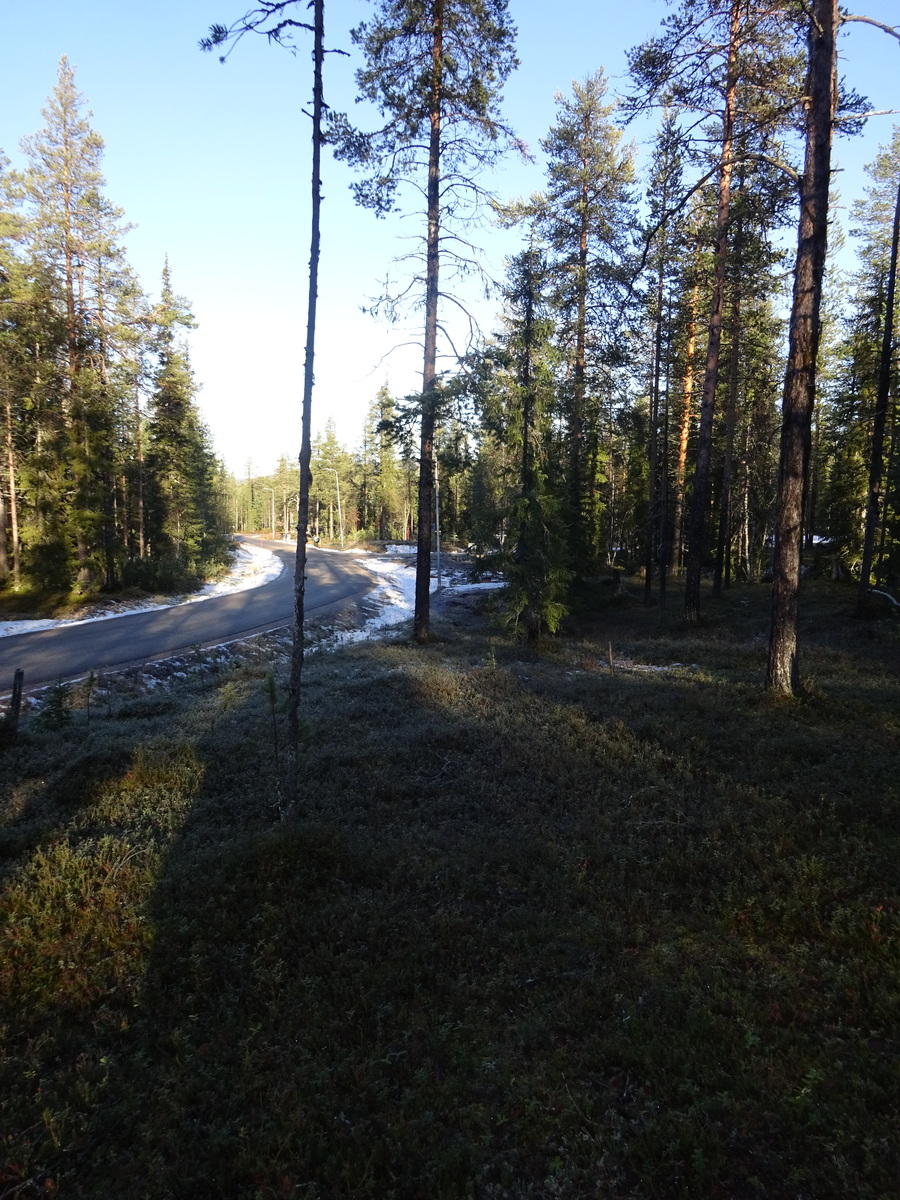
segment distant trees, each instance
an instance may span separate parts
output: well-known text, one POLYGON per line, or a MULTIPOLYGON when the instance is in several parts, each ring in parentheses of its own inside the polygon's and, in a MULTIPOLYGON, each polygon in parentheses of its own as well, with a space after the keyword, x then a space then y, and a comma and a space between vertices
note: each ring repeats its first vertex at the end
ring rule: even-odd
POLYGON ((121 212, 103 195, 102 138, 91 128, 68 61, 63 57, 42 130, 22 141, 25 169, 0 177, 0 421, 3 427, 3 501, 0 507, 0 573, 10 584, 89 594, 130 583, 187 585, 227 559, 219 481, 220 470, 193 403, 194 389, 183 349, 175 341, 173 300, 167 267, 161 303, 155 306, 144 296, 126 261, 120 240, 126 231, 121 212), (149 425, 140 401, 153 389, 149 425))

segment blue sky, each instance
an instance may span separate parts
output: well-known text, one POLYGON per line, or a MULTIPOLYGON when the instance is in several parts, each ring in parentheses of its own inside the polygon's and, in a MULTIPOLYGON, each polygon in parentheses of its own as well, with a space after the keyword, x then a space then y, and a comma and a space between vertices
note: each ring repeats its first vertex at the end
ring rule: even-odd
MULTIPOLYGON (((271 470, 280 454, 296 457, 299 440, 308 245, 309 121, 300 113, 309 96, 309 61, 305 51, 296 56, 247 37, 224 66, 196 46, 212 22, 228 23, 245 10, 240 0, 41 0, 5 0, 3 7, 3 70, 0 74, 0 147, 17 163, 19 139, 42 126, 40 111, 54 85, 59 57, 67 54, 106 148, 107 194, 137 226, 127 238, 129 258, 148 290, 156 291, 164 256, 169 255, 175 289, 190 299, 200 327, 190 336, 201 407, 227 467, 242 475, 249 460, 257 474, 271 470)), ((314 427, 334 417, 342 442, 358 442, 367 405, 383 381, 399 396, 417 389, 421 367, 416 331, 389 327, 360 312, 404 249, 408 223, 380 221, 353 206, 346 167, 325 160, 323 232, 314 427)), ((501 196, 528 193, 542 186, 539 143, 554 118, 554 92, 604 66, 613 90, 624 85, 625 51, 655 31, 667 8, 657 0, 555 0, 510 0, 521 65, 506 87, 505 114, 538 157, 532 165, 510 162, 492 183, 501 196)), ((880 109, 900 108, 900 44, 874 29, 854 23, 842 42, 844 75, 880 109)), ((846 204, 863 192, 862 167, 891 136, 892 116, 870 120, 864 137, 837 142, 842 197, 846 204)), ((327 44, 351 51, 348 31, 371 11, 367 0, 326 0, 327 44)), ((336 109, 352 109, 354 58, 328 57, 327 98, 336 109)), ((860 0, 860 11, 889 24, 900 20, 899 0, 860 0)), ((513 241, 495 231, 482 235, 497 274, 513 241)), ((488 324, 493 307, 481 307, 488 324)))

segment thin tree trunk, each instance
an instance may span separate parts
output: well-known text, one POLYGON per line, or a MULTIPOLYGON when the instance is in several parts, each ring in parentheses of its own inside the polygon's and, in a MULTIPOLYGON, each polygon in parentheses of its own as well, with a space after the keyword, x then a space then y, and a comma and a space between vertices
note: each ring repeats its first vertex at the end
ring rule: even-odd
POLYGON ((655 324, 649 405, 648 472, 648 508, 646 528, 645 573, 645 603, 649 605, 652 600, 653 572, 655 557, 655 551, 658 456, 658 427, 662 342, 662 321, 661 317, 663 286, 663 277, 661 269, 658 276, 657 305, 657 318, 655 324))
MULTIPOLYGON (((534 333, 534 283, 531 268, 528 270, 523 335, 523 350, 521 362, 521 377, 523 404, 520 496, 523 503, 523 517, 516 554, 518 561, 527 569, 532 566, 533 544, 537 514, 537 482, 534 469, 532 444, 535 402, 532 367, 532 345, 534 333)), ((529 603, 524 615, 528 641, 534 643, 540 639, 542 616, 538 605, 529 603)))
POLYGON ((417 555, 414 618, 414 640, 425 643, 430 637, 430 590, 432 531, 434 500, 434 436, 436 419, 437 387, 436 357, 439 286, 441 114, 443 83, 443 0, 435 0, 433 8, 434 32, 432 46, 430 109, 430 130, 427 199, 426 282, 424 348, 418 503, 417 555))
MULTIPOLYGON (((13 579, 15 587, 19 587, 21 576, 21 556, 19 531, 16 469, 13 436, 13 424, 11 403, 8 397, 5 402, 7 467, 9 490, 9 509, 10 531, 13 559, 13 579)), ((5 545, 5 521, 4 523, 3 539, 5 545)))
POLYGON ((2 486, 0 484, 0 583, 5 583, 9 576, 8 545, 8 525, 6 501, 2 486))
POLYGON ((873 426, 868 492, 858 598, 858 607, 861 612, 865 608, 870 581, 876 530, 881 512, 881 488, 884 471, 884 445, 893 356, 895 292, 900 231, 900 184, 898 187, 892 234, 890 264, 888 277, 876 404, 873 426))
POLYGON ((697 456, 691 503, 685 596, 685 618, 689 621, 699 620, 701 571, 705 548, 712 450, 713 421, 717 389, 727 262, 727 254, 737 80, 736 66, 741 8, 740 0, 731 0, 727 78, 724 103, 718 213, 715 249, 715 267, 708 337, 707 357, 698 436, 697 456))
MULTIPOLYGON (((894 463, 896 459, 897 443, 897 425, 895 412, 892 418, 890 440, 890 444, 887 456, 886 473, 889 480, 895 477, 894 463)), ((878 575, 883 574, 886 549, 886 544, 888 524, 886 508, 885 517, 881 523, 878 554, 878 575)), ((887 498, 884 503, 887 507, 887 498)))
POLYGON ((584 464, 585 452, 586 341, 587 306, 588 222, 588 188, 586 183, 582 185, 577 277, 575 282, 576 302, 575 356, 572 373, 572 399, 568 422, 569 442, 569 500, 571 531, 569 540, 572 565, 576 572, 587 571, 593 548, 593 529, 587 513, 584 464))
POLYGON ((615 559, 615 517, 616 491, 613 426, 612 397, 610 397, 606 438, 607 448, 606 479, 607 484, 606 501, 606 550, 607 566, 613 566, 615 559))
POLYGON ((749 425, 744 428, 743 437, 741 479, 741 510, 740 527, 738 537, 738 567, 744 581, 750 580, 752 574, 752 567, 750 551, 749 508, 750 472, 748 457, 749 435, 749 425))
POLYGON ((731 342, 729 360, 728 396, 726 416, 726 445, 723 465, 716 561, 712 591, 713 598, 719 598, 723 587, 730 587, 732 490, 733 461, 740 358, 740 277, 741 265, 739 260, 736 266, 731 318, 731 342))
POLYGON ((139 384, 135 382, 135 404, 134 408, 135 416, 136 442, 137 476, 137 500, 139 557, 144 560, 146 553, 145 512, 144 489, 144 461, 142 440, 139 384))
POLYGON ((698 303, 698 285, 696 281, 693 285, 684 372, 682 378, 683 405, 681 416, 676 474, 676 490, 673 520, 672 545, 673 549, 672 562, 677 572, 681 570, 683 559, 683 517, 687 455, 693 412, 694 359, 696 348, 696 318, 698 303))
POLYGON ((803 516, 811 447, 811 426, 816 384, 816 365, 820 333, 819 317, 827 247, 828 198, 834 117, 837 99, 837 32, 840 22, 837 0, 812 0, 809 22, 805 161, 801 185, 799 233, 790 324, 788 360, 785 377, 778 488, 776 506, 771 629, 766 687, 784 694, 798 693, 800 686, 798 619, 803 516))
POLYGON ((321 169, 322 117, 324 105, 322 72, 324 55, 324 0, 314 0, 314 66, 311 192, 311 236, 303 397, 302 404, 296 551, 294 585, 294 629, 289 688, 288 723, 288 744, 291 764, 288 785, 288 804, 294 811, 299 803, 300 707, 304 648, 305 590, 311 473, 311 414, 314 379, 314 360, 320 250, 321 169))

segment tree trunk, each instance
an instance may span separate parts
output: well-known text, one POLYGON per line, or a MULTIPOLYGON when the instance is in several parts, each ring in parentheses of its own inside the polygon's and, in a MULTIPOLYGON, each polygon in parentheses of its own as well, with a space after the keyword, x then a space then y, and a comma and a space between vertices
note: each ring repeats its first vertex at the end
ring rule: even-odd
POLYGON ((837 60, 836 37, 840 21, 837 0, 812 0, 809 23, 805 161, 801 184, 799 231, 790 326, 788 360, 785 378, 778 487, 776 507, 771 629, 766 687, 784 694, 795 694, 800 688, 798 614, 803 515, 811 446, 811 424, 815 396, 816 364, 820 333, 819 316, 827 247, 828 198, 834 114, 837 100, 837 60))
POLYGON ((726 442, 723 466, 717 551, 712 591, 713 598, 719 598, 723 587, 730 587, 732 494, 733 461, 740 358, 740 280, 741 264, 739 260, 736 265, 731 320, 731 344, 729 356, 728 398, 726 416, 726 442))
POLYGON ((589 204, 587 182, 581 189, 580 221, 577 276, 575 281, 576 293, 576 340, 572 379, 572 399, 568 422, 569 444, 569 507, 572 526, 569 538, 572 568, 577 572, 588 572, 593 549, 592 523, 587 512, 584 463, 585 455, 586 342, 587 310, 588 222, 589 204))
MULTIPOLYGON (((531 356, 534 337, 534 284, 532 272, 528 269, 523 334, 523 348, 520 373, 522 392, 522 435, 520 492, 523 514, 515 556, 526 571, 533 568, 534 536, 537 513, 537 480, 534 468, 532 447, 535 400, 531 356)), ((524 614, 527 638, 530 643, 538 642, 541 633, 542 615, 538 605, 529 602, 524 614)))
MULTIPOLYGON (((5 403, 7 467, 9 490, 9 510, 10 532, 13 560, 13 582, 17 589, 21 579, 21 554, 18 521, 18 507, 16 469, 13 436, 13 420, 10 400, 8 396, 5 403)), ((4 518, 3 538, 5 547, 5 520, 4 518)))
POLYGON ((687 454, 693 411, 694 358, 696 347, 696 318, 698 299, 698 285, 695 281, 692 291, 690 316, 685 356, 685 365, 682 381, 683 403, 680 426, 676 479, 676 489, 673 519, 672 550, 672 564, 676 571, 680 571, 683 559, 683 538, 682 533, 687 454))
POLYGON ((324 55, 324 0, 314 0, 314 76, 311 190, 311 237, 309 269, 307 322, 301 426, 301 448, 299 458, 299 479, 294 592, 294 629, 289 688, 288 723, 288 744, 291 764, 288 782, 288 804, 293 811, 299 803, 300 708, 304 645, 305 589, 311 472, 311 414, 314 379, 314 362, 320 241, 322 113, 324 108, 322 72, 324 55))
POLYGON ((688 621, 699 620, 701 573, 705 547, 712 449, 713 421, 717 387, 726 278, 728 235, 737 80, 736 66, 741 8, 740 0, 731 0, 727 78, 724 102, 718 212, 715 251, 715 267, 708 337, 707 358, 701 407, 697 452, 690 516, 684 614, 688 621))
POLYGON ((873 425, 868 492, 858 598, 858 609, 862 612, 865 608, 870 581, 876 531, 881 509, 881 487, 884 470, 884 442, 890 389, 894 336, 894 317, 898 248, 900 237, 900 184, 898 186, 893 226, 889 269, 876 403, 873 425))
POLYGON ((430 578, 434 492, 434 435, 436 418, 437 390, 436 356, 439 285, 440 205, 441 108, 443 84, 443 0, 435 0, 433 8, 434 26, 431 73, 429 159, 428 166, 425 325, 418 503, 417 555, 414 616, 414 639, 421 644, 430 637, 430 578))
POLYGON ((667 580, 670 552, 668 521, 669 487, 669 445, 670 423, 669 403, 671 356, 671 304, 667 303, 666 367, 664 389, 662 443, 659 495, 660 556, 659 561, 659 600, 660 620, 662 621, 667 599, 667 580))
POLYGON ((7 518, 7 509, 5 497, 3 493, 2 485, 0 485, 0 583, 5 583, 9 576, 7 518))

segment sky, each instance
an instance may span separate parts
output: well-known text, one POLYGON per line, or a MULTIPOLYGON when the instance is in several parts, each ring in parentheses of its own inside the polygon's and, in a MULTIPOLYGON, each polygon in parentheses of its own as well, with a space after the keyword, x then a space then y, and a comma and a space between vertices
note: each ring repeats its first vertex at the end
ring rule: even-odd
MULTIPOLYGON (((243 39, 224 65, 196 45, 212 23, 228 24, 246 10, 241 0, 43 0, 0 0, 4 66, 0 75, 0 147, 17 166, 22 164, 18 141, 43 126, 41 110, 55 83, 58 60, 67 55, 105 147, 104 165, 108 196, 135 226, 126 239, 128 257, 148 293, 157 294, 164 258, 168 254, 175 290, 189 299, 198 325, 189 339, 201 407, 217 452, 236 475, 271 473, 281 455, 295 460, 299 450, 309 244, 310 122, 301 110, 309 107, 311 68, 305 47, 295 56, 256 37, 243 39)), ((331 418, 344 445, 358 446, 368 405, 383 383, 398 397, 421 387, 420 334, 413 324, 392 327, 363 311, 387 276, 401 277, 403 267, 394 263, 419 225, 407 218, 381 221, 352 203, 349 169, 326 156, 313 424, 320 431, 331 418)), ((555 94, 603 66, 613 93, 625 90, 626 52, 656 31, 668 8, 661 0, 510 0, 520 64, 505 88, 504 115, 534 154, 534 162, 509 161, 488 183, 501 198, 529 194, 543 186, 540 142, 555 119, 555 94)), ((842 38, 842 74, 880 110, 900 107, 900 43, 871 27, 853 23, 842 38)), ((354 114, 354 72, 359 63, 348 32, 371 12, 370 0, 326 0, 326 44, 352 54, 327 56, 326 99, 334 109, 354 114)), ((866 185, 863 167, 889 139, 896 116, 871 118, 862 137, 837 142, 841 198, 848 207, 866 185)), ((515 235, 490 228, 481 234, 490 271, 499 278, 504 256, 517 250, 515 235)), ((888 25, 900 21, 900 0, 862 0, 852 8, 888 25)), ((479 317, 490 330, 498 304, 479 301, 479 317)))

